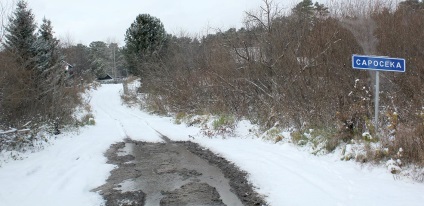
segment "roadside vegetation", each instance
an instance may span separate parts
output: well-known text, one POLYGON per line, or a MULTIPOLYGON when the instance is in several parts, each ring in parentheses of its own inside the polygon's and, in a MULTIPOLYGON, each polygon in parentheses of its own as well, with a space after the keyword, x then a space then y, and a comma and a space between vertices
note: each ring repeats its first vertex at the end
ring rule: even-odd
POLYGON ((416 170, 414 179, 424 181, 424 61, 423 57, 424 45, 424 2, 419 0, 350 0, 344 1, 330 0, 324 4, 316 3, 310 0, 302 0, 289 9, 283 8, 274 0, 263 0, 260 8, 245 12, 243 28, 222 30, 216 29, 214 33, 198 37, 182 34, 177 36, 166 33, 161 20, 148 14, 139 14, 125 33, 125 45, 121 47, 112 41, 95 41, 87 45, 73 43, 71 38, 59 40, 54 37, 51 21, 45 18, 38 26, 25 1, 18 1, 16 9, 9 12, 9 6, 0 4, 0 138, 0 150, 19 148, 15 143, 26 142, 22 148, 32 144, 34 138, 42 139, 39 134, 41 129, 51 135, 60 133, 67 126, 95 125, 95 118, 87 104, 90 98, 82 95, 87 89, 96 87, 90 82, 108 75, 116 80, 133 74, 133 79, 124 80, 122 99, 133 105, 143 102, 140 107, 160 115, 176 115, 175 122, 202 126, 206 135, 210 137, 223 136, 233 133, 239 120, 247 120, 260 127, 256 136, 276 143, 287 142, 310 148, 313 154, 341 152, 341 159, 380 164, 386 162, 393 174, 416 170), (380 72, 380 112, 378 130, 374 127, 374 72, 351 69, 352 54, 362 54, 406 58, 407 68, 405 73, 380 72), (134 87, 127 83, 135 79, 140 80, 134 87), (290 137, 283 136, 284 132, 290 132, 290 137), (5 146, 6 139, 12 146, 5 146))
POLYGON ((45 17, 41 22, 36 22, 35 17, 26 0, 8 1, 0 3, 0 154, 10 151, 12 153, 42 148, 44 143, 48 142, 64 130, 75 129, 89 125, 95 125, 95 119, 89 104, 91 98, 87 95, 87 91, 97 88, 99 84, 92 81, 108 76, 112 77, 114 82, 118 82, 129 73, 125 68, 125 62, 123 54, 123 48, 112 40, 102 41, 93 41, 89 45, 75 44, 70 36, 63 37, 59 40, 54 34, 54 29, 50 20, 45 17))
POLYGON ((32 151, 42 149, 44 145, 64 130, 95 124, 94 117, 88 104, 90 98, 83 94, 92 87, 87 83, 93 79, 89 72, 80 72, 72 69, 72 65, 67 62, 69 53, 63 44, 55 37, 51 21, 44 17, 40 25, 36 23, 34 16, 26 1, 17 1, 14 5, 0 3, 0 130, 0 156, 9 156, 13 159, 20 159, 19 152, 32 151))
MULTIPOLYGON (((163 30, 159 29, 157 42, 143 49, 135 50, 133 39, 132 35, 140 35, 143 39, 143 34, 127 33, 125 54, 128 62, 132 62, 130 72, 140 78, 141 83, 138 92, 143 95, 145 107, 158 114, 175 114, 177 124, 186 121, 190 125, 192 121, 200 116, 211 115, 218 118, 212 120, 215 131, 224 131, 220 125, 245 118, 260 126, 263 135, 258 136, 276 142, 287 141, 300 146, 310 146, 315 154, 323 154, 336 151, 341 153, 341 159, 375 163, 390 163, 391 173, 398 174, 405 168, 415 165, 423 178, 424 154, 424 92, 422 83, 424 76, 422 53, 424 42, 422 37, 424 26, 424 2, 416 0, 408 0, 397 3, 387 0, 368 0, 330 1, 326 4, 315 3, 309 0, 303 0, 288 11, 272 0, 263 0, 263 4, 259 9, 246 12, 244 20, 245 26, 239 29, 218 30, 213 34, 195 38, 185 35, 163 35, 163 30), (362 54, 406 58, 407 68, 406 73, 380 72, 380 111, 378 132, 374 125, 374 72, 351 69, 352 54, 362 54), (291 130, 290 139, 283 138, 281 131, 291 130)), ((155 18, 147 15, 146 19, 159 26, 154 28, 162 28, 155 18)), ((140 22, 138 18, 134 23, 140 22)))

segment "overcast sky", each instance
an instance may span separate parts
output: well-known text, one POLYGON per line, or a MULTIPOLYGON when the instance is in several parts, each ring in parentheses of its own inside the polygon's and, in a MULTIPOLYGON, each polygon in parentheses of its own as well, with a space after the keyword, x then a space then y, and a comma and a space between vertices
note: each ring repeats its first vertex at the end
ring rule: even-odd
MULTIPOLYGON (((104 41, 111 40, 117 42, 122 46, 124 42, 125 31, 135 19, 137 15, 147 13, 160 19, 164 25, 167 32, 173 34, 179 34, 181 30, 187 32, 192 35, 199 34, 204 34, 208 31, 207 28, 219 28, 225 30, 232 27, 238 28, 242 27, 244 11, 258 9, 263 0, 27 0, 39 24, 44 16, 51 20, 55 31, 55 35, 62 39, 71 37, 74 43, 82 43, 87 45, 93 41, 104 41)), ((301 0, 273 0, 279 3, 285 8, 290 8, 301 0)))

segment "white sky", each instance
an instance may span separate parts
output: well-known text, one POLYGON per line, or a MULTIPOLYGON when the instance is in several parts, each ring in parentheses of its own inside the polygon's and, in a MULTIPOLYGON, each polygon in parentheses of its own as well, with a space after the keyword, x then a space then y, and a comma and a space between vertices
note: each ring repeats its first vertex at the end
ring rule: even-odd
MULTIPOLYGON (((219 28, 223 30, 233 27, 239 28, 242 27, 242 22, 245 11, 254 10, 258 9, 263 0, 27 0, 39 24, 44 16, 51 20, 53 25, 56 36, 62 39, 71 39, 75 43, 82 43, 87 45, 93 41, 105 41, 112 40, 123 46, 125 31, 135 19, 137 15, 147 13, 160 19, 164 25, 167 32, 173 34, 179 34, 181 30, 187 32, 192 35, 199 34, 214 33, 206 28, 219 28)), ((290 8, 301 0, 273 0, 280 3, 283 8, 290 8)))

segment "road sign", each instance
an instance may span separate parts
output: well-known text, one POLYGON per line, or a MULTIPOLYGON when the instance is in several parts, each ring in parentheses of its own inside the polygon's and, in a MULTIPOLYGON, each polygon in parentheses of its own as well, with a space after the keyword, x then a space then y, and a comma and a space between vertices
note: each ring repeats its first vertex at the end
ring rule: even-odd
POLYGON ((393 58, 385 57, 373 56, 353 55, 352 58, 352 67, 356 69, 374 70, 381 71, 382 71, 405 72, 406 68, 406 66, 405 59, 399 58, 393 58))
POLYGON ((352 55, 352 66, 354 69, 371 70, 376 70, 375 81, 375 118, 374 116, 375 122, 375 130, 377 136, 378 134, 378 128, 379 106, 379 71, 405 72, 406 66, 405 59, 399 58, 382 57, 376 56, 352 55))

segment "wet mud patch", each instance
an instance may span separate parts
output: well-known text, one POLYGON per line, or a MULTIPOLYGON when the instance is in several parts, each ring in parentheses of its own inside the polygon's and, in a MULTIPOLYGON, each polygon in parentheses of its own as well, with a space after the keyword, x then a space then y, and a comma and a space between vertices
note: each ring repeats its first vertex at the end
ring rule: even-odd
POLYGON ((243 203, 245 205, 250 205, 254 206, 259 205, 268 205, 265 200, 263 196, 254 191, 253 186, 249 182, 247 178, 248 174, 240 169, 235 165, 227 160, 215 154, 208 149, 206 149, 195 143, 191 142, 178 142, 178 144, 184 145, 189 151, 198 156, 206 160, 211 164, 216 166, 221 169, 226 178, 230 179, 230 186, 234 192, 243 203))
POLYGON ((104 197, 106 206, 125 205, 129 206, 136 205, 169 205, 227 205, 231 206, 244 205, 266 205, 264 200, 253 190, 246 178, 247 174, 241 171, 233 164, 192 142, 179 142, 153 143, 139 142, 127 139, 125 141, 112 145, 105 154, 109 163, 117 166, 111 173, 105 184, 93 190, 104 197))
POLYGON ((107 194, 103 195, 106 201, 106 205, 111 206, 133 206, 144 205, 145 198, 145 194, 141 191, 127 192, 122 193, 122 192, 113 190, 107 194))
POLYGON ((160 206, 176 206, 187 205, 220 206, 225 206, 225 205, 220 198, 220 196, 216 189, 205 183, 191 182, 185 185, 180 188, 170 192, 164 192, 165 197, 160 200, 160 206))

